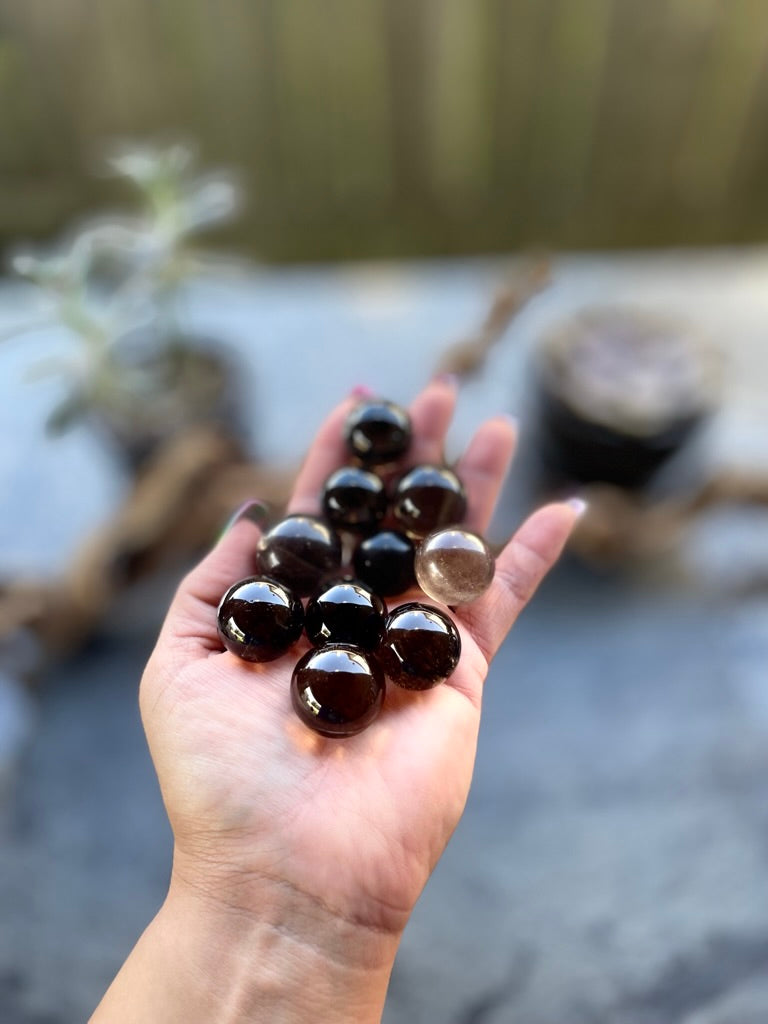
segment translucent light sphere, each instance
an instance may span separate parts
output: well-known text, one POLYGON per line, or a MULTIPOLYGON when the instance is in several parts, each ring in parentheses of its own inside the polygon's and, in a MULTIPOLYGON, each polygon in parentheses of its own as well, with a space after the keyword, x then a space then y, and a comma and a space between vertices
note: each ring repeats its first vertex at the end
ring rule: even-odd
POLYGON ((418 584, 426 595, 449 606, 469 603, 477 599, 489 588, 494 576, 495 560, 486 542, 478 535, 458 527, 448 527, 434 531, 425 538, 416 554, 415 563, 415 572, 418 584))

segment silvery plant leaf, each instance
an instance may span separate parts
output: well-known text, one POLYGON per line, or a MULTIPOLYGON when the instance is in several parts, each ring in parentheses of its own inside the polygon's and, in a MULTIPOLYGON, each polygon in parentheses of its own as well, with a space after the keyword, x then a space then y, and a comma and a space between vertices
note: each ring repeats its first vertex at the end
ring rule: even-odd
POLYGON ((200 179, 186 190, 184 196, 184 224, 187 231, 191 232, 215 224, 224 222, 234 217, 241 207, 241 190, 234 178, 220 174, 200 179))
POLYGON ((59 291, 74 284, 80 277, 81 267, 70 258, 70 254, 59 249, 20 249, 10 255, 9 262, 13 272, 41 286, 59 291))
POLYGON ((188 145, 179 143, 164 147, 134 144, 122 144, 115 147, 106 157, 106 166, 113 172, 134 182, 144 188, 159 178, 176 177, 182 174, 193 164, 195 156, 193 148, 188 145))

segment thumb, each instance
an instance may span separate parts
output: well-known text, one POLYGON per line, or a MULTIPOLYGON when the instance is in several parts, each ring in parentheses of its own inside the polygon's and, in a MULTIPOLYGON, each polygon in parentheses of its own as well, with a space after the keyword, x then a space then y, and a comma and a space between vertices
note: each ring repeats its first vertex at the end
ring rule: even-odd
POLYGON ((161 639, 187 642, 200 653, 222 649, 218 636, 215 611, 224 594, 232 584, 256 571, 255 550, 261 531, 260 527, 267 520, 268 506, 259 500, 253 500, 246 503, 234 514, 216 545, 182 580, 172 601, 161 632, 161 639))

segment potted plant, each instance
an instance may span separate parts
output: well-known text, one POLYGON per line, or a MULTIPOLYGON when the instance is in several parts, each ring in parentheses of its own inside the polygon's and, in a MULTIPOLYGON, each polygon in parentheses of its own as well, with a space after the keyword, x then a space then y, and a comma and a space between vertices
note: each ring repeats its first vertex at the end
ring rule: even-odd
POLYGON ((67 357, 47 360, 37 370, 60 374, 66 382, 66 397, 50 414, 47 426, 55 434, 83 418, 98 428, 134 472, 170 434, 204 423, 216 423, 237 437, 241 434, 235 375, 224 349, 207 338, 195 337, 184 325, 180 307, 184 283, 212 264, 193 244, 200 233, 233 217, 239 208, 239 191, 231 175, 222 173, 198 175, 191 147, 173 144, 164 148, 124 146, 114 149, 107 158, 108 171, 128 181, 138 194, 138 208, 129 214, 88 219, 64 241, 44 253, 24 249, 12 257, 12 269, 38 287, 46 298, 47 315, 28 326, 36 328, 45 322, 66 328, 73 345, 67 357))
POLYGON ((583 311, 542 338, 535 355, 533 372, 538 414, 538 450, 548 476, 556 483, 581 484, 604 483, 631 490, 644 488, 673 455, 682 449, 709 417, 718 404, 721 366, 719 356, 697 333, 674 319, 628 309, 600 308, 583 311))

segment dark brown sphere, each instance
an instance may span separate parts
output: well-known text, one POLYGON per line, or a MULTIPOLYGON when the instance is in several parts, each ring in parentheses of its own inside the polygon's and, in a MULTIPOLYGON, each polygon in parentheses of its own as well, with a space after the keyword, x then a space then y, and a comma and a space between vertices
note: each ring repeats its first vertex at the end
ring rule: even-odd
POLYGON ((405 534, 398 531, 383 530, 361 541, 354 553, 353 560, 355 575, 383 597, 401 595, 416 584, 414 567, 415 551, 413 543, 405 534))
POLYGON ((331 524, 319 517, 308 515, 290 515, 276 524, 260 538, 257 548, 257 558, 260 571, 284 584, 300 596, 307 596, 313 592, 323 578, 340 567, 342 555, 341 542, 331 524))
POLYGON ((461 640, 456 626, 448 616, 435 609, 417 602, 403 604, 388 616, 384 642, 377 655, 388 677, 396 684, 406 689, 421 690, 429 689, 449 677, 458 664, 461 651, 461 640))
POLYGON ((350 453, 357 458, 366 466, 386 465, 402 457, 410 448, 412 433, 410 417, 405 409, 392 402, 379 399, 361 402, 352 409, 346 421, 344 435, 350 453))
POLYGON ((353 645, 367 651, 374 651, 383 638, 386 615, 386 607, 383 600, 361 581, 352 579, 336 579, 322 585, 307 604, 305 619, 306 634, 314 646, 340 643, 353 645))
POLYGON ((257 662, 269 662, 279 657, 300 637, 304 622, 304 613, 300 599, 287 588, 273 580, 260 577, 249 577, 234 584, 223 597, 217 612, 218 631, 222 642, 227 649, 246 661, 257 662))
POLYGON ((376 530, 386 514, 388 501, 384 482, 375 474, 357 466, 345 466, 335 471, 326 481, 323 489, 322 502, 324 514, 334 527, 358 533, 370 533, 376 530))
POLYGON ((393 514, 402 529, 409 535, 420 539, 439 527, 460 524, 466 515, 467 499, 464 487, 456 473, 448 467, 425 464, 416 466, 406 472, 397 483, 393 499, 393 514))
POLYGON ((384 675, 377 663, 360 650, 350 645, 328 645, 308 652, 300 659, 293 672, 291 683, 291 698, 293 707, 302 722, 321 735, 332 737, 347 737, 359 733, 374 721, 382 707, 385 689, 384 675))

